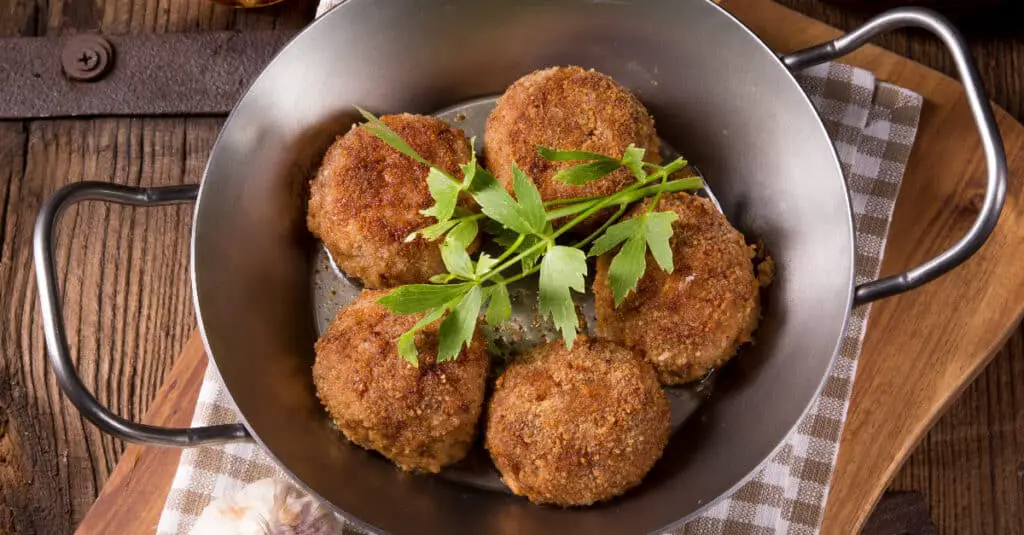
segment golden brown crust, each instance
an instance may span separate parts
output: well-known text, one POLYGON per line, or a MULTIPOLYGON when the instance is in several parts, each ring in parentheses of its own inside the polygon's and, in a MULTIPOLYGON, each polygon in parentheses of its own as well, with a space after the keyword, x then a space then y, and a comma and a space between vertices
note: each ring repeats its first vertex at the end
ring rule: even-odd
POLYGON ((485 139, 485 155, 488 168, 511 193, 513 181, 511 167, 513 162, 532 178, 545 201, 568 198, 609 195, 634 182, 635 178, 625 168, 581 187, 565 184, 552 178, 560 170, 582 162, 550 162, 537 153, 538 144, 558 149, 591 151, 620 159, 629 143, 646 149, 645 161, 660 164, 659 144, 652 117, 637 98, 607 75, 575 66, 550 68, 531 73, 514 82, 499 99, 486 124, 485 139))
POLYGON ((614 497, 637 485, 660 457, 669 437, 670 414, 668 400, 658 384, 654 370, 630 351, 612 343, 579 337, 570 352, 560 340, 535 348, 515 361, 497 381, 487 416, 486 445, 505 482, 514 493, 528 497, 533 502, 568 506, 587 505, 614 497))
MULTIPOLYGON (((392 149, 364 128, 354 128, 336 140, 328 150, 318 173, 311 183, 307 219, 308 229, 326 244, 338 266, 348 275, 361 279, 366 288, 384 288, 413 283, 425 283, 430 276, 444 272, 444 266, 436 243, 419 238, 408 243, 403 240, 412 232, 434 223, 434 219, 419 213, 433 204, 426 181, 428 167, 392 149)), ((456 176, 461 176, 459 165, 470 160, 470 147, 463 132, 433 117, 402 114, 382 116, 381 120, 401 137, 426 160, 456 176)))
POLYGON ((422 315, 396 316, 375 302, 386 291, 364 291, 357 300, 341 309, 327 331, 316 344, 316 359, 312 372, 318 396, 339 428, 349 440, 365 448, 378 451, 404 469, 434 472, 463 458, 473 442, 483 402, 490 362, 483 339, 477 334, 456 360, 436 364, 438 322, 427 327, 415 337, 419 352, 419 367, 412 366, 398 355, 396 339, 421 319, 422 315))
MULTIPOLYGON (((740 345, 750 340, 759 318, 759 290, 751 258, 754 251, 709 200, 684 193, 664 195, 658 205, 658 211, 675 211, 680 217, 673 225, 672 247, 675 270, 670 275, 662 271, 648 253, 646 274, 639 282, 636 293, 631 293, 616 310, 607 280, 608 270, 613 251, 598 258, 594 287, 598 335, 622 344, 637 351, 653 364, 663 384, 677 384, 697 380, 732 357, 740 345)), ((648 201, 632 210, 631 214, 640 213, 652 201, 648 201)))

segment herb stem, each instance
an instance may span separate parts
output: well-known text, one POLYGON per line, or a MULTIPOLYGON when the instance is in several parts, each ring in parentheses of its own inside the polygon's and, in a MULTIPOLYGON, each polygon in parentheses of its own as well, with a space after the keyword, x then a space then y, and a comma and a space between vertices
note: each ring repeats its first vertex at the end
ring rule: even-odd
MULTIPOLYGON (((651 213, 659 203, 663 193, 663 189, 659 189, 647 211, 647 213, 651 213)), ((664 185, 667 181, 669 175, 667 173, 662 175, 661 181, 661 185, 664 185)))
POLYGON ((530 270, 523 272, 505 280, 505 284, 510 284, 525 278, 534 274, 538 272, 540 268, 539 266, 533 266, 530 270))
POLYGON ((582 248, 601 235, 605 230, 619 219, 624 213, 628 207, 628 203, 623 203, 615 213, 610 217, 596 230, 584 239, 572 245, 574 248, 582 248))
POLYGON ((548 246, 551 242, 553 244, 554 236, 548 238, 544 238, 514 257, 497 266, 491 270, 478 281, 482 283, 492 278, 505 269, 518 262, 523 258, 542 248, 548 246))
POLYGON ((591 201, 595 199, 601 198, 601 196, 593 196, 589 197, 580 197, 564 199, 557 199, 549 201, 545 201, 542 205, 546 208, 554 206, 558 206, 574 204, 582 202, 591 201))
MULTIPOLYGON (((661 191, 681 191, 698 189, 704 182, 698 177, 689 177, 651 186, 644 187, 644 183, 637 183, 611 195, 597 198, 588 204, 580 203, 580 210, 575 211, 579 214, 564 225, 555 230, 552 235, 539 241, 517 255, 494 268, 480 279, 480 283, 487 281, 523 258, 541 249, 554 244, 554 240, 578 224, 598 211, 613 204, 621 204, 625 205, 647 196, 656 194, 661 191)), ((564 217, 571 214, 562 214, 557 217, 564 217)))
POLYGON ((511 246, 504 252, 495 260, 495 264, 499 264, 507 258, 517 250, 522 244, 525 240, 526 236, 525 234, 519 234, 518 236, 511 246))

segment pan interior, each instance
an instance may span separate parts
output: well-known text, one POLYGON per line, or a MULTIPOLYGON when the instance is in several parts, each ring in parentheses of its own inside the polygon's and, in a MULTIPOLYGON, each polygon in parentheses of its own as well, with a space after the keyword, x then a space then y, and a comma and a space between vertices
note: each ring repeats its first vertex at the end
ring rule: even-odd
POLYGON ((693 514, 747 478, 781 444, 812 402, 832 363, 849 312, 853 261, 852 220, 845 185, 830 140, 807 97, 771 51, 726 12, 707 1, 596 2, 580 0, 526 0, 515 2, 452 0, 428 8, 418 0, 347 0, 308 27, 274 59, 237 105, 211 154, 195 214, 192 267, 196 307, 208 349, 236 405, 257 440, 295 480, 359 523, 392 533, 631 533, 657 531, 693 514), (764 315, 756 342, 716 382, 714 395, 676 432, 664 455, 639 488, 606 505, 569 510, 535 506, 508 494, 478 490, 440 478, 403 474, 381 457, 342 442, 316 399, 310 369, 317 332, 310 289, 314 243, 305 226, 306 183, 332 139, 358 119, 353 104, 381 113, 426 113, 500 93, 514 80, 535 69, 570 63, 605 72, 638 95, 655 118, 659 135, 700 167, 728 219, 745 235, 759 237, 769 245, 780 270, 764 297, 764 315))

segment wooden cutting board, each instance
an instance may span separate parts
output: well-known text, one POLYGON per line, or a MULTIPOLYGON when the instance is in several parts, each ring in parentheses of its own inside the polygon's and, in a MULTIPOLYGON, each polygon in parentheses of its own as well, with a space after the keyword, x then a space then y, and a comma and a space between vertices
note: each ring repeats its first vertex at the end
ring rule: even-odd
MULTIPOLYGON (((1008 154, 1011 179, 1003 216, 988 243, 965 266, 919 290, 873 305, 822 530, 825 534, 858 532, 891 478, 930 426, 1003 344, 1024 313, 1024 271, 1017 268, 1024 251, 1024 128, 1001 110, 995 110, 1008 154)), ((923 94, 926 100, 918 135, 897 204, 882 269, 886 275, 913 266, 951 244, 970 227, 984 192, 984 160, 963 93, 958 82, 877 47, 866 47, 843 60, 872 71, 878 77, 923 94)), ((129 445, 92 509, 79 528, 79 533, 153 533, 180 456, 180 450, 129 445)), ((766 0, 721 0, 726 7, 778 52, 790 51, 837 37, 839 31, 766 0)), ((207 361, 197 333, 186 346, 144 420, 154 425, 187 426, 190 420, 207 361)))

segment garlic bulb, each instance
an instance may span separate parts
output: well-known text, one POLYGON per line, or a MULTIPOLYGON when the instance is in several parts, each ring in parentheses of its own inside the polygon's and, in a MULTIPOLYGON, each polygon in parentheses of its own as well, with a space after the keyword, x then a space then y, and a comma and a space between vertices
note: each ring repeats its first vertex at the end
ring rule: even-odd
POLYGON ((289 482, 279 479, 268 478, 253 482, 232 495, 222 497, 210 503, 204 510, 191 531, 191 535, 332 535, 342 533, 343 523, 335 514, 289 482))

